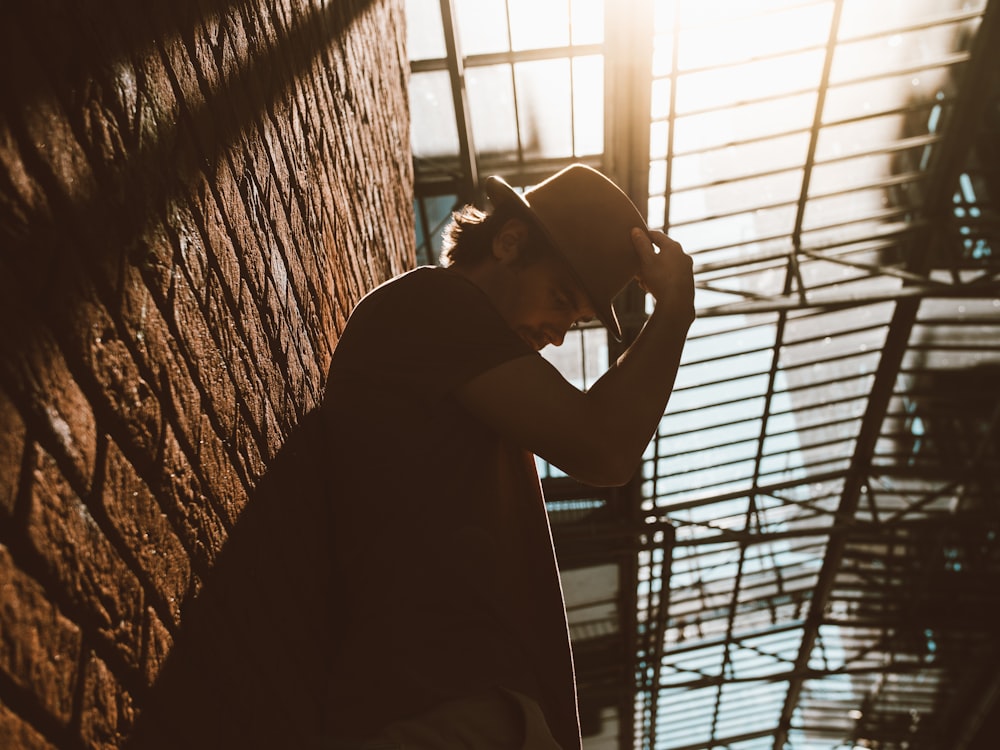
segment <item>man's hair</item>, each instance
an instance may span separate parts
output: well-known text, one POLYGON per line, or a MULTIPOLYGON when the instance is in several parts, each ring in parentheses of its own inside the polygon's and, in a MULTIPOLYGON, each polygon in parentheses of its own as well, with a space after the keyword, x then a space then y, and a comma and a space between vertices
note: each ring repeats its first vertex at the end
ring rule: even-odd
POLYGON ((469 204, 452 213, 452 219, 442 232, 443 240, 440 261, 443 266, 461 265, 466 267, 477 265, 491 256, 493 238, 512 217, 522 219, 528 227, 528 235, 518 257, 518 264, 527 264, 537 259, 552 248, 544 233, 530 217, 508 203, 488 213, 469 204))

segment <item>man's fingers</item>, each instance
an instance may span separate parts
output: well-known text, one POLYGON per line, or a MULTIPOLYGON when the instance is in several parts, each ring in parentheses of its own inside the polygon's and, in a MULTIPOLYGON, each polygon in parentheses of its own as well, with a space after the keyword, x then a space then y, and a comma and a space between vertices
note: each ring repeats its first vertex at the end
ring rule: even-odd
POLYGON ((649 235, 651 241, 661 250, 679 252, 684 252, 680 244, 661 231, 652 231, 649 235))
POLYGON ((663 256, 662 262, 666 262, 668 258, 675 258, 679 256, 686 256, 681 245, 663 232, 654 230, 647 232, 635 227, 632 232, 632 238, 634 246, 640 259, 640 263, 644 265, 657 261, 658 256, 663 256))
POLYGON ((634 227, 631 234, 633 245, 640 257, 641 258, 650 254, 655 254, 655 250, 653 242, 650 236, 640 228, 634 227))

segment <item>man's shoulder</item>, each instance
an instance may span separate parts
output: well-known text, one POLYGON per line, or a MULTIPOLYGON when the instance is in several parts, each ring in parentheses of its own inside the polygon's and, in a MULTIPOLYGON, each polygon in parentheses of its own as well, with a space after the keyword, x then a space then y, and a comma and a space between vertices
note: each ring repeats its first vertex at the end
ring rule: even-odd
POLYGON ((359 303, 351 317, 379 316, 385 312, 398 321, 399 314, 408 315, 415 324, 417 318, 433 318, 440 315, 451 317, 459 308, 469 313, 478 308, 486 312, 491 311, 492 307, 482 290, 466 278, 446 268, 434 266, 421 266, 390 279, 369 292, 359 303))
POLYGON ((420 266, 396 276, 375 288, 368 296, 433 293, 451 290, 456 294, 469 294, 478 292, 477 288, 470 282, 458 274, 446 268, 438 266, 420 266))

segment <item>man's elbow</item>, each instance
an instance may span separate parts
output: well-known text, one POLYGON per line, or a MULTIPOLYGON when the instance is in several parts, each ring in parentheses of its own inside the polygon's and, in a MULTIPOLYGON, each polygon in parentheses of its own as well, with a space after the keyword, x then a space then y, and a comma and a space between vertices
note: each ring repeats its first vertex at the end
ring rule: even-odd
POLYGON ((634 467, 617 467, 608 470, 599 476, 593 486, 604 487, 620 487, 625 485, 634 477, 636 472, 634 467))
POLYGON ((619 487, 628 483, 633 477, 637 470, 637 462, 630 458, 616 454, 616 452, 604 450, 594 453, 580 461, 574 471, 566 472, 584 484, 597 487, 619 487))

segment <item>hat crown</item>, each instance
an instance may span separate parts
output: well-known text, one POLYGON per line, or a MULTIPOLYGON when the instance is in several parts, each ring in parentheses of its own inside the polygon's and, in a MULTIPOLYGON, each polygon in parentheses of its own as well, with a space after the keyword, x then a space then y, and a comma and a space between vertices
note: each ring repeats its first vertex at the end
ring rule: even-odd
POLYGON ((588 166, 578 164, 567 167, 519 196, 508 184, 498 177, 490 177, 486 184, 487 192, 494 204, 499 205, 512 201, 518 202, 544 231, 552 246, 568 263, 595 310, 598 318, 620 339, 621 331, 611 302, 638 272, 638 258, 631 240, 631 229, 635 227, 646 229, 646 224, 638 210, 626 194, 604 175, 588 166))

